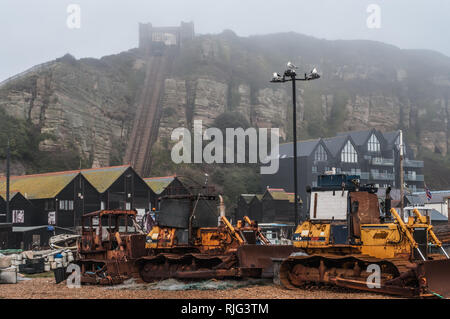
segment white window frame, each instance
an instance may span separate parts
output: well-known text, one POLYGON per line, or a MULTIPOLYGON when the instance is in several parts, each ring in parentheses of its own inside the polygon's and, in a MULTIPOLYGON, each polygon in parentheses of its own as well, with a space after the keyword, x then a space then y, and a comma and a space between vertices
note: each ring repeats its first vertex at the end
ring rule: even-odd
POLYGON ((51 225, 56 225, 56 211, 52 211, 48 212, 48 224, 51 225))
POLYGON ((352 143, 348 140, 344 147, 341 151, 341 162, 350 163, 357 163, 358 161, 358 155, 352 143))
POLYGON ((320 144, 319 144, 315 152, 315 153, 314 157, 315 161, 327 161, 327 154, 325 148, 320 144))
POLYGON ((372 134, 369 139, 367 143, 367 148, 369 152, 380 152, 380 143, 378 139, 375 134, 372 134))
POLYGON ((15 223, 19 224, 24 223, 25 215, 25 211, 23 210, 12 210, 12 222, 15 223))

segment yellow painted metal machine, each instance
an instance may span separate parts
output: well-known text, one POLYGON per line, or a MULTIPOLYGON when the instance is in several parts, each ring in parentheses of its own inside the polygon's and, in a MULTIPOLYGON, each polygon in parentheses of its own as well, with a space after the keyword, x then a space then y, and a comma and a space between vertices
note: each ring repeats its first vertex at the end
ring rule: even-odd
POLYGON ((154 226, 147 235, 146 244, 148 255, 138 259, 136 263, 142 279, 147 282, 168 278, 190 279, 258 277, 273 277, 273 271, 272 258, 285 258, 297 249, 291 245, 271 245, 269 240, 262 234, 256 222, 252 221, 246 216, 241 220, 237 221, 236 226, 232 225, 225 216, 223 202, 220 197, 219 225, 212 227, 192 227, 194 211, 189 214, 188 228, 154 226))
MULTIPOLYGON (((433 231, 429 216, 422 216, 416 208, 414 211, 415 215, 404 222, 395 209, 390 209, 391 217, 381 218, 375 187, 362 187, 354 180, 348 186, 346 180, 339 188, 331 186, 314 189, 311 194, 310 218, 297 227, 294 237, 294 246, 300 249, 302 253, 292 255, 281 263, 279 276, 281 283, 286 287, 302 286, 306 284, 327 284, 375 292, 406 296, 437 296, 450 297, 450 261, 447 253, 433 231), (431 246, 440 253, 429 253, 431 246)), ((328 181, 334 177, 327 177, 328 181)))
MULTIPOLYGON (((226 252, 227 251, 236 250, 238 247, 247 243, 254 244, 261 244, 266 245, 270 244, 269 240, 262 234, 257 224, 245 216, 243 220, 238 221, 236 227, 232 226, 225 216, 221 216, 220 219, 222 224, 217 227, 208 227, 198 228, 192 241, 193 245, 188 247, 194 247, 201 252, 216 251, 226 252)), ((177 237, 178 228, 167 228, 158 226, 154 226, 149 233, 147 237, 146 248, 163 250, 166 249, 173 249, 181 247, 177 237)))

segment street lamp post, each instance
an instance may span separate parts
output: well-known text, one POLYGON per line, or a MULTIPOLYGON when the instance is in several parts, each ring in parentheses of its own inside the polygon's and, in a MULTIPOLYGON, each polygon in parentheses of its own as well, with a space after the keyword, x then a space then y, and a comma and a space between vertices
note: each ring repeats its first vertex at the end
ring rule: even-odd
POLYGON ((7 142, 6 171, 6 222, 9 223, 13 223, 13 219, 11 214, 10 211, 10 141, 8 136, 7 142))
POLYGON ((296 71, 297 67, 288 61, 286 70, 282 76, 275 72, 271 81, 269 82, 276 83, 284 83, 290 81, 292 82, 293 108, 293 135, 294 167, 294 191, 295 195, 294 202, 294 211, 295 225, 298 226, 298 196, 297 163, 297 140, 296 107, 296 81, 307 81, 314 80, 320 78, 320 76, 315 68, 309 73, 310 74, 305 73, 303 78, 297 77, 296 71))

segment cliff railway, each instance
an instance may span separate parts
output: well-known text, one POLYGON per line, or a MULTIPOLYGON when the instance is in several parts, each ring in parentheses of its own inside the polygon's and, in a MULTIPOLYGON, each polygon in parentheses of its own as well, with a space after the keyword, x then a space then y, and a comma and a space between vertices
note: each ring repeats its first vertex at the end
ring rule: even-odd
POLYGON ((151 149, 153 144, 157 138, 161 113, 162 97, 164 96, 164 84, 166 77, 170 74, 173 61, 183 43, 194 38, 194 28, 193 23, 182 23, 180 27, 154 27, 150 24, 139 24, 139 49, 146 55, 146 73, 143 87, 137 100, 136 111, 132 129, 130 134, 123 162, 132 165, 137 172, 143 176, 148 176, 151 164, 151 149))

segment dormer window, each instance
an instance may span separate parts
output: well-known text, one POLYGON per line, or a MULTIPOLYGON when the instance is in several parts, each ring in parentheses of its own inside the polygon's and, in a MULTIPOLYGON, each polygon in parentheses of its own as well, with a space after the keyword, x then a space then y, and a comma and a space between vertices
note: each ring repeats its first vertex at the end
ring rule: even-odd
POLYGON ((315 152, 315 158, 314 156, 315 161, 327 161, 327 154, 324 148, 321 144, 319 144, 315 152))
POLYGON ((342 162, 351 163, 357 163, 358 161, 357 153, 355 149, 350 141, 347 141, 346 145, 344 147, 341 152, 341 160, 342 162))
POLYGON ((372 134, 369 140, 367 146, 368 144, 368 151, 371 152, 380 152, 380 144, 375 134, 372 134))

